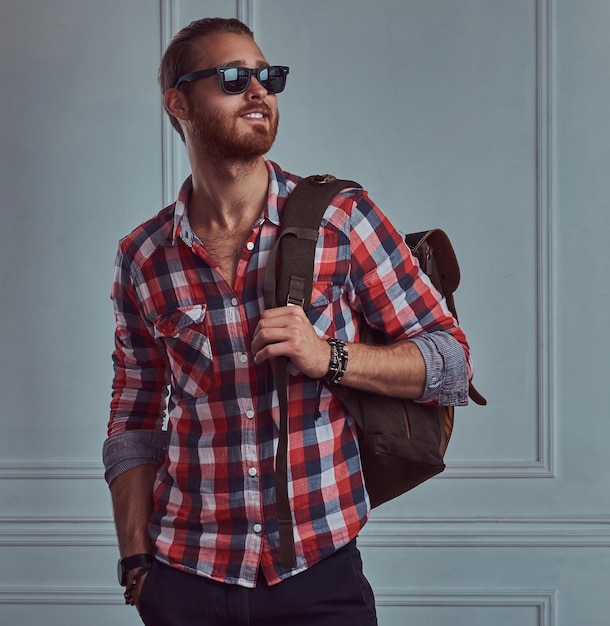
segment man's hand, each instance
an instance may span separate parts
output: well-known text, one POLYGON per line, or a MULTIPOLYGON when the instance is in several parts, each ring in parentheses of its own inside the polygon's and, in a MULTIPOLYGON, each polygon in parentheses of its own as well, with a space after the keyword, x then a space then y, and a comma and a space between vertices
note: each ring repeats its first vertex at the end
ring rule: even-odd
MULTIPOLYGON (((135 587, 132 589, 131 596, 134 605, 140 613, 140 595, 145 581, 148 575, 148 572, 144 572, 139 578, 135 587)), ((134 578, 139 571, 138 569, 132 571, 127 574, 127 589, 131 586, 134 578)))
POLYGON ((255 364, 260 364, 266 361, 282 356, 288 357, 294 366, 302 373, 312 378, 321 378, 327 373, 330 359, 330 347, 325 340, 319 337, 300 306, 285 306, 264 311, 255 331, 252 346, 255 364))

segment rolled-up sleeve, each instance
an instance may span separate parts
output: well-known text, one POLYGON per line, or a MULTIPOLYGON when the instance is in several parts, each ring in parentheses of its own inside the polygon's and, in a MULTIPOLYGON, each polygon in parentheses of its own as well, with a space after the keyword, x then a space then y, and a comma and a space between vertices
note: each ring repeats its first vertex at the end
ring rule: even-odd
POLYGON ((426 368, 426 380, 424 392, 418 401, 424 402, 435 401, 442 406, 464 406, 468 404, 469 372, 467 360, 462 346, 451 334, 441 331, 430 332, 412 338, 411 341, 415 343, 422 354, 426 368))
POLYGON ((105 479, 109 485, 120 474, 138 466, 146 464, 158 466, 162 463, 166 452, 166 445, 167 433, 163 431, 143 430, 135 430, 118 433, 107 438, 103 447, 103 459, 105 470, 105 479))

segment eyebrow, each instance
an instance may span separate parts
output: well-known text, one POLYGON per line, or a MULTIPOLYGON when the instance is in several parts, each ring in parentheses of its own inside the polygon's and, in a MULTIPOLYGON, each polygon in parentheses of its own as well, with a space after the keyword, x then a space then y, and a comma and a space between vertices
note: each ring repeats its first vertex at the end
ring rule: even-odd
MULTIPOLYGON (((233 60, 222 64, 223 66, 228 67, 247 67, 246 61, 242 59, 237 60, 233 60)), ((264 60, 260 60, 256 62, 255 66, 257 69, 269 66, 268 62, 264 60)))

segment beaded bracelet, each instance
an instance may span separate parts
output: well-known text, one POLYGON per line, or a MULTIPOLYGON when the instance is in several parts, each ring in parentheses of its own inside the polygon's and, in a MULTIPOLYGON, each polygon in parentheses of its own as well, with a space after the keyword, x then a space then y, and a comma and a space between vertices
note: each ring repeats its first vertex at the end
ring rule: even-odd
POLYGON ((328 371, 322 380, 336 385, 343 377, 346 371, 348 362, 348 348, 345 342, 341 340, 333 338, 327 338, 326 340, 331 348, 331 354, 328 371))

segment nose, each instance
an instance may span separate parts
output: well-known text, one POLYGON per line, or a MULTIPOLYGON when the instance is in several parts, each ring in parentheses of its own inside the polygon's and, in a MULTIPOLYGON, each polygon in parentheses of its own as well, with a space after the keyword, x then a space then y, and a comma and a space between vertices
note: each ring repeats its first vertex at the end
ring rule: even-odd
POLYGON ((268 92, 259 81, 257 77, 253 75, 251 78, 250 83, 247 90, 247 95, 251 98, 259 99, 263 99, 268 93, 268 92))

